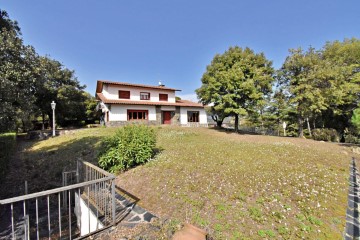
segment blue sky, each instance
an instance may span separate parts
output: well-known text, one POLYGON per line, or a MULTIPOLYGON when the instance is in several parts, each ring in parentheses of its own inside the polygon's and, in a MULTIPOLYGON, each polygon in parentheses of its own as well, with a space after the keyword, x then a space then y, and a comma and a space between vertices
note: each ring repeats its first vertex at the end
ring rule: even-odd
POLYGON ((269 1, 251 0, 244 1, 178 0, 127 1, 119 0, 1 0, 0 7, 8 12, 11 18, 19 22, 25 43, 33 45, 39 54, 48 55, 61 62, 67 67, 74 70, 80 82, 87 85, 87 91, 94 95, 96 80, 101 79, 155 85, 161 80, 167 86, 183 90, 178 94, 185 98, 194 99, 194 90, 201 86, 201 76, 216 53, 222 53, 232 46, 249 47, 258 52, 264 52, 267 58, 273 61, 274 68, 279 68, 285 59, 290 48, 302 47, 306 48, 310 46, 321 48, 326 41, 340 40, 353 37, 360 38, 360 0, 308 0, 300 1, 278 0, 269 1))

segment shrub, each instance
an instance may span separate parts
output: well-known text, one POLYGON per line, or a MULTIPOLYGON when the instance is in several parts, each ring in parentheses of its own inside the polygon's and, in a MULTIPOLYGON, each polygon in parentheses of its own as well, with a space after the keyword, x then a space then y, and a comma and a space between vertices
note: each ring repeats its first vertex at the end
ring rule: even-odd
POLYGON ((106 170, 114 173, 115 172, 123 171, 130 168, 138 165, 143 164, 150 160, 154 154, 154 150, 156 142, 156 135, 153 129, 149 127, 142 125, 129 125, 118 129, 114 136, 109 137, 103 140, 101 150, 98 155, 99 159, 99 166, 106 170))
POLYGON ((6 133, 4 134, 0 134, 0 150, 1 148, 0 155, 0 179, 3 179, 5 176, 6 171, 8 164, 10 156, 13 152, 16 144, 16 134, 14 133, 6 133))
POLYGON ((313 129, 312 132, 312 136, 314 140, 322 141, 326 141, 339 142, 340 138, 339 135, 335 129, 330 129, 332 128, 326 129, 328 128, 324 128, 322 129, 313 129))
POLYGON ((343 134, 345 142, 346 143, 356 143, 356 144, 360 142, 360 139, 359 139, 357 134, 355 133, 353 129, 352 130, 346 129, 344 131, 344 136, 343 134))

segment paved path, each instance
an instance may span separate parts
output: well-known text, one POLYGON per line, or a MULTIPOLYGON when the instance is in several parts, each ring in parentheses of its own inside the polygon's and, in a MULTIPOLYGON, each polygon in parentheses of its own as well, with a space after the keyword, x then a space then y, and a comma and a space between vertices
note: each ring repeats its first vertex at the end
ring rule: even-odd
POLYGON ((349 189, 348 196, 348 205, 346 213, 346 227, 344 240, 345 239, 347 240, 360 239, 359 222, 359 192, 360 176, 357 169, 356 163, 354 158, 353 158, 350 165, 349 189))
POLYGON ((137 200, 135 201, 131 201, 123 196, 120 191, 116 191, 115 196, 117 200, 117 205, 116 210, 117 220, 121 223, 118 223, 124 226, 133 227, 140 223, 149 222, 151 222, 152 218, 156 218, 156 216, 142 208, 137 205, 137 200))

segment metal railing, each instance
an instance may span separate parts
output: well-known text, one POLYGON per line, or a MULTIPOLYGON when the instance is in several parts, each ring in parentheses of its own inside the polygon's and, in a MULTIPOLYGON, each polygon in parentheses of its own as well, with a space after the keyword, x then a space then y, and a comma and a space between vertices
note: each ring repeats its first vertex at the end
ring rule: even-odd
MULTIPOLYGON (((90 215, 92 211, 104 226, 115 225, 116 221, 115 212, 115 176, 87 162, 78 161, 76 175, 78 183, 44 191, 6 199, 0 200, 1 224, 6 229, 0 229, 0 239, 41 239, 45 238, 52 239, 71 239, 75 237, 81 237, 81 233, 82 217, 77 218, 75 211, 76 205, 75 201, 83 201, 87 206, 87 213, 80 211, 80 216, 90 215), (8 235, 6 236, 1 236, 2 232, 8 235), (65 198, 67 205, 63 204, 65 198)), ((88 218, 89 230, 87 236, 90 232, 90 218, 88 218)))
MULTIPOLYGON (((89 186, 83 194, 83 195, 88 201, 88 205, 91 203, 96 209, 96 213, 103 215, 103 221, 114 224, 116 223, 115 214, 115 208, 116 210, 115 201, 115 185, 114 181, 108 182, 104 181, 96 185, 89 186)), ((78 177, 79 181, 84 181, 84 182, 97 180, 102 179, 108 177, 115 177, 111 174, 102 169, 87 162, 78 161, 77 167, 78 177)))

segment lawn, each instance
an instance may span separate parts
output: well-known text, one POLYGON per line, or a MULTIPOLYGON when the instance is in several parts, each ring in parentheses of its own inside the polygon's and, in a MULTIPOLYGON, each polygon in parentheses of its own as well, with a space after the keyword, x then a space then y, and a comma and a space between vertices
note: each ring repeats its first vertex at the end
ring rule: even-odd
POLYGON ((251 239, 274 238, 294 239, 298 238, 319 239, 340 239, 344 230, 347 193, 348 168, 350 157, 345 148, 332 143, 316 142, 311 140, 262 136, 240 135, 208 129, 163 128, 158 131, 158 146, 164 150, 150 163, 119 175, 117 184, 131 192, 141 199, 140 205, 164 218, 176 219, 182 222, 189 222, 206 229, 216 239, 251 239))
MULTIPOLYGON (((311 140, 291 138, 282 138, 266 136, 243 135, 202 128, 156 127, 158 138, 157 144, 161 152, 149 163, 118 175, 117 184, 140 199, 140 205, 163 219, 167 218, 179 222, 189 222, 207 230, 214 239, 263 239, 267 238, 282 239, 341 239, 345 225, 345 213, 347 204, 348 170, 351 154, 351 148, 332 143, 316 142, 311 140)), ((100 140, 114 133, 114 128, 86 129, 44 141, 26 143, 19 157, 23 163, 23 178, 30 179, 29 188, 33 191, 54 187, 61 182, 61 171, 74 168, 76 159, 81 159, 94 162, 100 140)))

